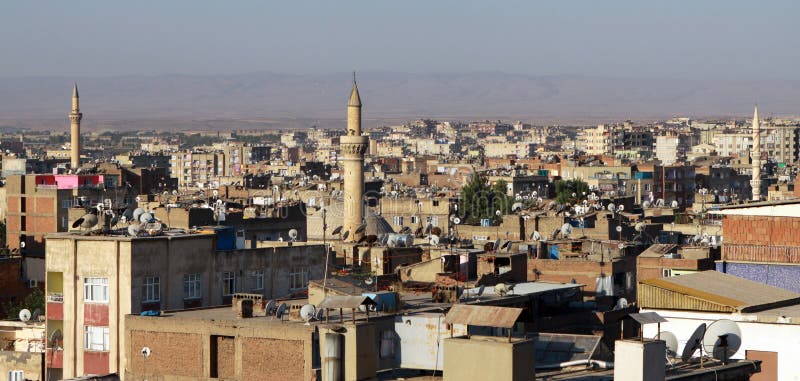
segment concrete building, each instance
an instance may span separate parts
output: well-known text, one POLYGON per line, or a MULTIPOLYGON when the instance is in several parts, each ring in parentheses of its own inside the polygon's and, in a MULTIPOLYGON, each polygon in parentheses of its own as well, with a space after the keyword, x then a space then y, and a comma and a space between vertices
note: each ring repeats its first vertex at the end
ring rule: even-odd
POLYGON ((753 149, 751 152, 751 161, 752 167, 751 176, 752 200, 757 201, 761 201, 761 167, 762 163, 761 150, 761 133, 757 107, 756 105, 754 112, 752 132, 753 134, 753 149))
POLYGON ((190 308, 231 303, 233 294, 244 291, 272 298, 282 297, 307 287, 308 279, 322 276, 325 259, 324 246, 286 243, 276 243, 271 247, 246 250, 235 249, 234 237, 210 231, 193 234, 168 231, 165 235, 150 237, 133 237, 121 235, 89 235, 58 233, 47 236, 47 336, 59 329, 63 337, 64 347, 47 347, 48 372, 58 379, 90 374, 121 373, 126 369, 126 357, 129 346, 126 342, 124 316, 146 311, 190 308))
POLYGON ((350 232, 347 241, 353 242, 357 241, 364 235, 355 231, 363 223, 364 215, 364 156, 369 144, 369 138, 362 135, 361 122, 361 102, 354 75, 354 81, 347 109, 347 135, 340 137, 340 147, 343 155, 342 162, 344 173, 344 210, 343 231, 350 232))
MULTIPOLYGON (((659 279, 651 279, 640 282, 638 302, 641 312, 655 312, 668 321, 660 323, 660 330, 675 333, 679 344, 677 353, 683 352, 683 347, 694 330, 702 323, 710 325, 721 318, 734 321, 741 332, 741 346, 730 358, 736 360, 760 361, 761 374, 751 380, 794 380, 798 376, 796 359, 800 357, 800 348, 797 344, 797 338, 800 334, 800 294, 714 271, 706 271, 698 273, 659 279)), ((643 337, 655 337, 657 328, 655 324, 643 325, 643 337)))

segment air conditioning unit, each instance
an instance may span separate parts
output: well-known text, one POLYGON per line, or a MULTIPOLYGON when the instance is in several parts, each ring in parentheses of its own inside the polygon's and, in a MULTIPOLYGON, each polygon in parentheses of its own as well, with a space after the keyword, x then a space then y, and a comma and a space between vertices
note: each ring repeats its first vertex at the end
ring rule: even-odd
POLYGON ((31 288, 37 288, 38 286, 38 281, 34 279, 29 279, 28 282, 28 287, 31 288))

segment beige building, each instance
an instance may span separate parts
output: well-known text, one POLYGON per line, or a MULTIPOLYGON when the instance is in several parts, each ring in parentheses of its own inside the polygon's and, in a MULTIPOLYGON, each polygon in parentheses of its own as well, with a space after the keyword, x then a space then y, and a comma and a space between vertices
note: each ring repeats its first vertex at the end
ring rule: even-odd
POLYGON ((123 371, 126 367, 126 353, 129 347, 125 340, 124 316, 145 311, 178 309, 227 304, 236 292, 256 293, 271 298, 284 297, 307 287, 308 278, 321 277, 324 266, 324 250, 322 246, 282 242, 269 247, 246 250, 220 250, 220 245, 232 238, 213 234, 170 233, 154 237, 132 237, 120 235, 92 236, 67 233, 58 233, 47 236, 46 254, 47 332, 48 337, 58 330, 63 338, 63 346, 48 346, 46 356, 49 374, 56 379, 123 371))
POLYGON ((599 125, 595 128, 587 128, 583 130, 583 135, 578 137, 578 148, 584 151, 589 155, 600 155, 610 153, 612 148, 611 135, 612 128, 605 125, 599 125))

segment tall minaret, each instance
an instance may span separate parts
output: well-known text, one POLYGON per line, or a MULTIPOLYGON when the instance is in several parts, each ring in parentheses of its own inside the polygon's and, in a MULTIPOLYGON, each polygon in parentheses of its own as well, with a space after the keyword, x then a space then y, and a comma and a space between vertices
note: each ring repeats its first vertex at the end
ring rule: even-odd
POLYGON ((79 107, 79 98, 77 84, 75 84, 73 89, 72 104, 72 110, 69 116, 71 128, 71 169, 76 170, 80 165, 80 124, 82 117, 79 107))
POLYGON ((760 139, 760 125, 757 106, 756 104, 752 123, 753 143, 753 148, 751 152, 752 174, 751 182, 752 192, 752 201, 760 201, 761 197, 761 162, 760 139))
POLYGON ((346 241, 354 242, 363 236, 363 232, 356 235, 356 230, 364 222, 364 205, 363 201, 364 195, 364 156, 369 144, 368 137, 362 136, 361 123, 361 102, 354 74, 353 84, 347 108, 347 135, 340 137, 340 144, 344 173, 344 208, 343 231, 349 231, 349 235, 346 241))

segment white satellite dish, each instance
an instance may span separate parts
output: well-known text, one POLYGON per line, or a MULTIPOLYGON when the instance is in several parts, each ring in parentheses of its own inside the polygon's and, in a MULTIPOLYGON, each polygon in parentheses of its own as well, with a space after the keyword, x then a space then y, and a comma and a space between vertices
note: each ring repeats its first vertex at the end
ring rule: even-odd
MULTIPOLYGON (((660 340, 664 341, 666 345, 666 354, 671 358, 677 357, 678 341, 676 335, 671 332, 667 331, 661 331, 660 334, 660 340)), ((659 334, 652 338, 657 341, 659 338, 659 334)))
POLYGON ((19 319, 23 322, 27 322, 30 320, 31 316, 31 311, 27 309, 21 309, 19 313, 19 319))
POLYGON ((298 236, 298 231, 295 229, 291 229, 290 231, 289 229, 288 235, 290 238, 293 243, 297 238, 298 236))
POLYGON ((636 222, 635 229, 636 231, 640 232, 644 231, 646 227, 646 223, 644 222, 638 222, 637 224, 636 222))
POLYGON ((217 191, 216 189, 212 191, 213 196, 217 197, 219 194, 218 189, 217 191))
POLYGON ((629 304, 626 298, 620 298, 617 302, 614 308, 614 310, 618 310, 627 308, 629 305, 629 304))
POLYGON ((678 201, 674 200, 673 200, 671 204, 671 207, 674 208, 678 208, 679 204, 678 201))
POLYGON ((141 226, 136 224, 131 224, 133 225, 129 225, 127 229, 129 235, 134 237, 138 236, 139 233, 141 229, 141 226))
POLYGON ((149 213, 145 212, 140 215, 139 220, 142 223, 149 223, 153 218, 153 216, 149 213))
POLYGON ((509 292, 509 288, 503 283, 499 283, 495 285, 494 289, 495 293, 501 296, 505 296, 509 292))
POLYGON ((146 346, 141 349, 141 353, 144 358, 148 358, 149 357, 151 353, 151 349, 148 347, 146 346))
POLYGON ((365 279, 364 282, 366 285, 370 285, 373 284, 373 280, 372 277, 369 277, 365 279))
POLYGON ((51 347, 56 348, 58 345, 58 341, 63 339, 63 335, 61 330, 59 329, 55 329, 51 334, 49 338, 49 342, 51 347))
POLYGON ((541 234, 537 231, 533 231, 530 237, 532 240, 537 241, 541 240, 541 234))
POLYGON ((622 232, 622 226, 618 226, 620 225, 616 226, 615 230, 619 233, 620 232, 622 232))
POLYGON ((133 212, 133 220, 134 220, 138 221, 140 216, 145 213, 145 210, 142 208, 136 208, 133 212))
POLYGON ((646 200, 642 203, 643 208, 650 208, 651 206, 651 202, 646 200))
POLYGON ((459 217, 455 217, 453 220, 453 223, 457 225, 461 223, 461 219, 459 217))
POLYGON ((300 311, 300 315, 302 319, 307 323, 304 324, 309 325, 310 320, 315 318, 316 310, 315 306, 311 304, 307 304, 303 306, 302 306, 300 311))
POLYGON ((572 232, 572 227, 569 223, 565 223, 561 226, 560 231, 562 235, 562 238, 568 238, 568 237, 572 232))
POLYGON ((714 322, 708 326, 703 337, 703 347, 706 353, 719 360, 725 362, 740 349, 742 341, 742 335, 737 323, 731 320, 726 319, 722 319, 714 322))
POLYGON ((436 246, 438 245, 440 240, 439 236, 435 235, 431 235, 430 239, 430 243, 431 245, 436 246))
POLYGON ((282 319, 282 318, 285 314, 288 308, 288 305, 285 303, 281 303, 277 308, 276 312, 276 316, 278 319, 282 319))
POLYGON ((517 212, 521 210, 522 210, 523 204, 519 202, 512 204, 512 211, 517 212))
POLYGON ((614 212, 616 211, 616 205, 613 203, 609 203, 607 207, 607 210, 613 213, 614 212))

